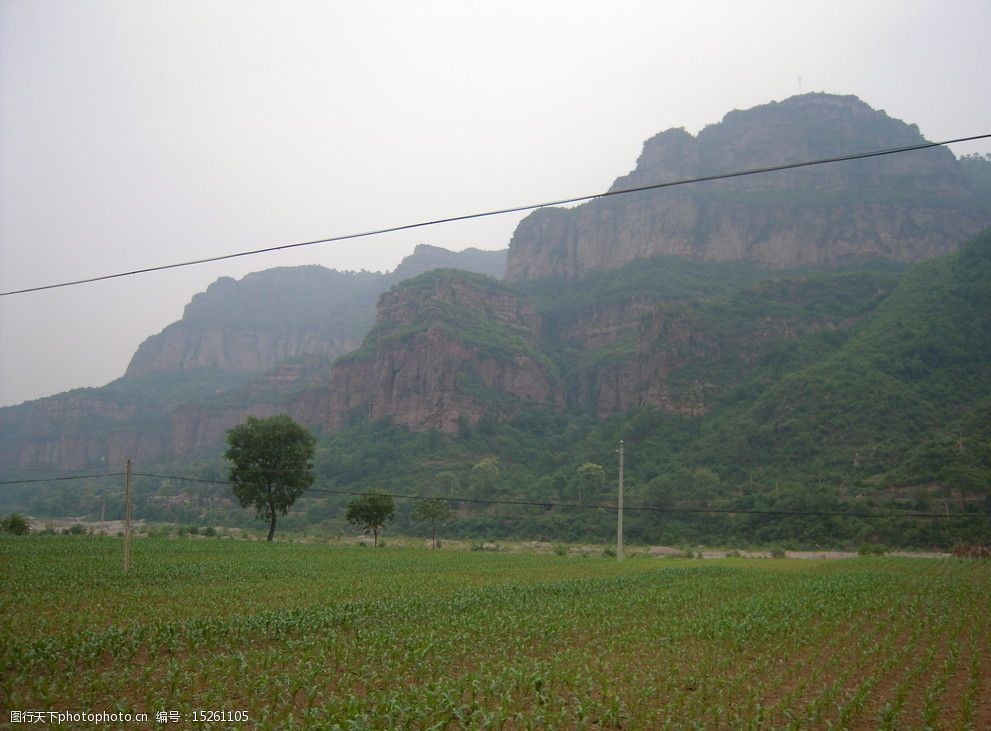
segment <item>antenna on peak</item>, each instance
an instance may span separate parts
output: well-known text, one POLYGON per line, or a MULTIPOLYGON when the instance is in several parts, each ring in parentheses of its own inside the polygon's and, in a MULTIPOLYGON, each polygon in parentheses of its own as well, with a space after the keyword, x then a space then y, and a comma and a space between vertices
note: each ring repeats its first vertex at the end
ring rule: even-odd
POLYGON ((798 78, 798 92, 800 96, 802 93, 802 78, 800 75, 798 78))

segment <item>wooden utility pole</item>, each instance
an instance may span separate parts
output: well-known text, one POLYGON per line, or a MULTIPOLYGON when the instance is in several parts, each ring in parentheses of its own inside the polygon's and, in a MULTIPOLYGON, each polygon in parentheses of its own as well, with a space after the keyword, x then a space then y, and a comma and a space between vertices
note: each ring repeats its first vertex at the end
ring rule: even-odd
POLYGON ((616 553, 618 562, 623 560, 624 541, 623 538, 623 502, 624 480, 624 442, 621 440, 617 451, 619 456, 618 504, 617 527, 617 548, 616 553))
POLYGON ((124 555, 124 560, 123 569, 125 573, 129 571, 130 567, 132 528, 131 530, 132 512, 132 460, 128 458, 126 462, 125 507, 124 555))

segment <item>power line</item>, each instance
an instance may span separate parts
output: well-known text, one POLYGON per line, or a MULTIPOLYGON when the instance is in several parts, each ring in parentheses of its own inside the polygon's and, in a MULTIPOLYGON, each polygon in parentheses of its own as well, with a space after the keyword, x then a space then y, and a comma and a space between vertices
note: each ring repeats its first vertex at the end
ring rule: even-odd
POLYGON ((285 244, 186 261, 147 267, 82 279, 2 292, 0 297, 78 285, 160 271, 186 267, 302 247, 350 240, 456 222, 514 213, 614 196, 691 184, 847 161, 877 157, 990 138, 990 133, 935 142, 927 142, 914 145, 856 153, 839 156, 717 174, 583 195, 538 203, 520 205, 506 208, 453 216, 300 242, 285 244))
MULTIPOLYGON (((931 519, 962 519, 991 518, 991 513, 952 514, 915 512, 881 513, 839 511, 768 510, 739 508, 714 508, 700 507, 696 508, 626 505, 623 510, 661 514, 703 514, 760 515, 782 517, 839 517, 873 519, 908 518, 931 519)), ((538 507, 546 509, 563 508, 593 510, 617 510, 617 505, 598 503, 575 503, 458 497, 453 496, 443 497, 396 493, 380 493, 396 499, 433 500, 484 505, 505 505, 525 507, 538 507)), ((231 486, 236 483, 226 480, 134 472, 132 476, 204 484, 231 486)), ((22 484, 124 476, 123 472, 101 474, 5 481, 0 481, 0 485, 22 484)), ((316 488, 310 488, 306 492, 350 496, 363 496, 365 492, 316 488)))
POLYGON ((124 476, 124 472, 108 473, 57 477, 45 478, 38 478, 15 480, 0 481, 0 486, 7 485, 54 482, 57 481, 70 481, 74 480, 124 476))
MULTIPOLYGON (((841 517, 876 518, 897 518, 901 517, 922 518, 936 518, 991 517, 991 513, 968 516, 962 514, 948 515, 937 513, 864 513, 837 511, 814 511, 764 510, 733 508, 667 508, 651 506, 624 505, 624 511, 632 511, 668 514, 742 514, 747 515, 841 517)), ((390 493, 384 493, 391 497, 418 500, 436 500, 495 505, 508 505, 553 508, 570 508, 603 510, 617 510, 617 506, 609 504, 560 503, 536 501, 502 500, 490 500, 474 498, 450 497, 437 497, 390 493)), ((316 488, 309 491, 358 496, 366 493, 346 491, 338 491, 316 488)))
MULTIPOLYGON (((652 506, 634 506, 626 505, 623 510, 667 514, 729 514, 787 516, 850 517, 874 519, 881 518, 929 518, 934 519, 991 517, 990 513, 949 515, 941 513, 878 513, 831 511, 764 510, 737 508, 667 508, 652 506)), ((616 505, 604 504, 566 503, 545 501, 507 500, 458 497, 443 497, 396 493, 380 493, 397 499, 430 500, 488 505, 505 505, 529 507, 586 509, 591 510, 617 510, 616 505)), ((230 481, 135 472, 133 476, 221 485, 234 485, 230 481)), ((309 488, 306 492, 331 494, 345 496, 360 496, 367 493, 362 492, 321 488, 309 488)))

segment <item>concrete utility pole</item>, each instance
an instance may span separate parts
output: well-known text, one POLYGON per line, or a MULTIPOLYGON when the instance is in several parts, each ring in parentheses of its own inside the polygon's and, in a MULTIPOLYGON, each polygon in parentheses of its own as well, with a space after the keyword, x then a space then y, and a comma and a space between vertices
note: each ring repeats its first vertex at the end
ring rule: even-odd
POLYGON ((617 451, 619 456, 618 504, 617 525, 617 548, 616 553, 618 561, 622 561, 624 545, 623 538, 623 501, 624 479, 624 442, 621 440, 617 451))
POLYGON ((132 460, 127 458, 126 463, 125 505, 124 559, 123 569, 125 573, 129 571, 130 566, 131 548, 131 537, 132 533, 131 529, 132 511, 132 460))

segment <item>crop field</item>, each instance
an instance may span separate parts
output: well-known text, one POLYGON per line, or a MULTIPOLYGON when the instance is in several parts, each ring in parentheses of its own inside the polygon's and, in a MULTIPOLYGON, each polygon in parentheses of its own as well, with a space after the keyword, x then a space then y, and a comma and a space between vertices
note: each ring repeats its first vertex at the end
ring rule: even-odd
POLYGON ((0 536, 0 727, 21 711, 148 713, 149 723, 108 723, 113 728, 463 728, 742 728, 991 729, 991 565, 987 561, 863 558, 840 561, 728 559, 705 560, 616 559, 207 540, 138 539, 130 574, 121 573, 120 539, 81 536, 0 536), (244 721, 195 722, 211 711, 248 718, 244 721), (155 722, 156 712, 172 712, 171 719, 155 722))

